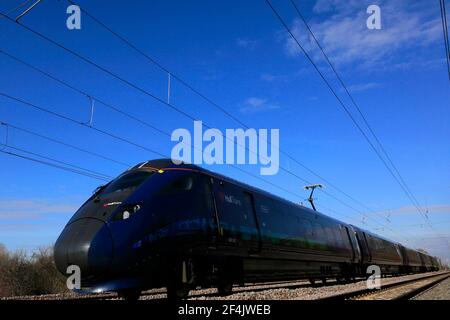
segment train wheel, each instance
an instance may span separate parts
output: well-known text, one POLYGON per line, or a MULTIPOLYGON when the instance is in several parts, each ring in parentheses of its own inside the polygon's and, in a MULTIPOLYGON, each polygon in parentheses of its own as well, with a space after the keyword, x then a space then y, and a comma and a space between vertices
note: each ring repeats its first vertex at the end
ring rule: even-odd
POLYGON ((222 283, 218 285, 218 292, 220 296, 224 296, 231 295, 232 293, 232 283, 222 283))
POLYGON ((316 279, 312 278, 309 279, 310 284, 314 286, 316 283, 316 279))
POLYGON ((185 285, 178 285, 172 284, 167 286, 167 297, 169 301, 177 301, 187 299, 190 289, 185 285))
POLYGON ((122 300, 131 301, 135 301, 139 300, 140 294, 141 296, 141 291, 139 290, 124 290, 118 292, 118 297, 124 299, 122 300))
POLYGON ((176 301, 184 299, 187 299, 192 284, 190 280, 192 280, 191 264, 187 261, 172 261, 169 265, 167 279, 168 280, 167 287, 167 298, 172 301, 176 301))

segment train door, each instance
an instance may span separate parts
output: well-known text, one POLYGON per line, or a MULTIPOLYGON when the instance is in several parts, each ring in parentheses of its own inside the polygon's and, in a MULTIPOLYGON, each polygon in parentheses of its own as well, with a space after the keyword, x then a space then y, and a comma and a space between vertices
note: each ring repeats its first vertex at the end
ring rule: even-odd
POLYGON ((403 258, 403 265, 405 266, 409 265, 409 260, 406 250, 404 246, 400 245, 400 248, 401 254, 403 258))
POLYGON ((366 233, 364 232, 362 232, 362 236, 363 240, 366 250, 368 258, 368 261, 372 262, 372 254, 370 249, 369 246, 366 233))
POLYGON ((361 251, 361 255, 362 261, 363 263, 367 263, 371 261, 371 259, 370 252, 368 247, 366 238, 364 233, 356 230, 354 230, 358 245, 361 251))
POLYGON ((256 218, 253 196, 238 186, 232 183, 214 178, 213 181, 213 192, 216 205, 217 219, 219 222, 219 240, 227 245, 241 248, 250 252, 258 252, 260 248, 260 234, 256 218))
POLYGON ((221 240, 221 229, 219 215, 217 205, 214 188, 214 178, 205 176, 206 181, 205 186, 206 186, 207 202, 211 202, 213 209, 213 218, 215 226, 214 230, 212 230, 213 236, 213 241, 221 240))
POLYGON ((361 259, 361 253, 358 242, 356 240, 355 234, 353 230, 351 230, 346 226, 344 226, 345 230, 346 233, 352 249, 353 254, 352 257, 352 261, 358 263, 360 263, 361 259))
MULTIPOLYGON (((251 193, 243 191, 244 199, 244 203, 245 215, 247 216, 247 220, 250 220, 250 223, 247 224, 251 229, 256 227, 256 238, 252 240, 252 244, 250 244, 251 248, 250 247, 249 253, 253 254, 260 253, 261 249, 261 233, 257 215, 256 213, 256 209, 254 197, 251 193)), ((251 230, 253 234, 255 230, 251 230)))

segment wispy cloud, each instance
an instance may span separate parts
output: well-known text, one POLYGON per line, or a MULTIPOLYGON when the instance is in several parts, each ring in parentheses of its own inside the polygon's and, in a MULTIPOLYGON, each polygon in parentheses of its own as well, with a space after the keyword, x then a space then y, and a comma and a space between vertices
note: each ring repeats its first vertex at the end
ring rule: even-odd
POLYGON ((271 110, 278 109, 279 105, 271 103, 269 103, 267 99, 260 98, 256 97, 248 97, 242 104, 242 108, 241 106, 240 111, 243 113, 254 113, 271 110))
POLYGON ((271 73, 269 72, 265 72, 260 75, 260 79, 264 81, 271 82, 282 82, 291 81, 295 78, 301 76, 302 76, 310 72, 310 70, 306 68, 302 68, 298 70, 290 73, 278 74, 271 73))
POLYGON ((418 249, 420 248, 425 250, 431 254, 440 257, 445 263, 450 263, 450 251, 447 245, 448 241, 450 241, 450 236, 438 236, 435 234, 422 234, 411 237, 408 246, 418 249))
MULTIPOLYGON (((404 63, 415 62, 418 60, 404 61, 409 56, 402 54, 413 49, 426 48, 441 40, 441 27, 439 19, 429 6, 406 3, 399 0, 380 1, 379 5, 381 9, 382 30, 369 30, 366 26, 366 20, 368 16, 366 12, 367 5, 359 1, 329 0, 324 1, 318 0, 314 8, 315 12, 332 12, 325 20, 308 22, 327 53, 335 64, 342 65, 356 64, 363 68, 371 70, 400 62, 404 63)), ((313 42, 303 24, 300 20, 295 20, 292 25, 293 32, 307 50, 312 53, 316 60, 323 61, 321 54, 313 42)), ((301 52, 296 44, 290 37, 286 36, 285 41, 286 54, 291 57, 300 56, 301 52)), ((410 67, 414 67, 416 63, 410 63, 410 67)))
POLYGON ((382 87, 382 83, 370 82, 368 83, 364 83, 351 85, 347 86, 347 89, 351 92, 360 92, 368 90, 382 87))
POLYGON ((61 214, 74 213, 78 209, 78 205, 63 203, 55 203, 45 200, 25 199, 13 200, 0 200, 0 220, 15 220, 37 218, 47 214, 61 214))
MULTIPOLYGON (((389 210, 387 213, 387 211, 381 211, 377 212, 367 213, 372 215, 379 214, 385 215, 388 213, 392 216, 401 215, 418 215, 418 211, 416 207, 414 206, 405 206, 398 208, 389 210)), ((432 205, 425 207, 419 207, 420 210, 430 216, 430 215, 439 214, 445 214, 450 215, 450 204, 434 204, 436 205, 432 205)))
POLYGON ((253 49, 257 46, 258 42, 258 40, 249 39, 245 38, 238 38, 236 41, 236 43, 239 47, 249 49, 253 49))

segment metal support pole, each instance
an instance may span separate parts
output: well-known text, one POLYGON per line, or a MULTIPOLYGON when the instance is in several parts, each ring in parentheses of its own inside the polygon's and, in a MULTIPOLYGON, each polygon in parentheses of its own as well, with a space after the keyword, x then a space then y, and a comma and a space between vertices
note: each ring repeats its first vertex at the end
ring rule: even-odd
POLYGON ((0 151, 4 151, 7 147, 8 149, 9 137, 9 126, 8 124, 1 121, 0 124, 6 127, 6 132, 5 143, 1 145, 3 145, 3 147, 0 151))
POLYGON ((90 118, 88 124, 88 125, 92 127, 93 122, 94 110, 94 99, 92 97, 88 96, 88 97, 90 101, 90 105, 91 109, 90 118))
POLYGON ((170 100, 171 88, 171 75, 172 74, 168 73, 168 84, 167 99, 167 103, 170 104, 170 100))

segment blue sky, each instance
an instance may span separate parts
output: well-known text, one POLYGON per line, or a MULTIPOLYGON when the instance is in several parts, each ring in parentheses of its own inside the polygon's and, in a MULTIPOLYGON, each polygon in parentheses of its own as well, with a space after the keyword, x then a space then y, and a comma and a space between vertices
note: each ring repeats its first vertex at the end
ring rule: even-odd
MULTIPOLYGON (((79 4, 176 74, 252 128, 280 128, 280 145, 282 149, 374 211, 370 212, 329 186, 325 190, 372 218, 363 220, 361 214, 322 193, 317 192, 317 203, 324 213, 410 245, 450 259, 449 246, 425 225, 423 219, 350 121, 310 64, 293 43, 263 0, 241 1, 137 1, 93 1, 79 0, 79 4)), ((422 207, 436 231, 450 241, 450 122, 450 95, 438 2, 422 1, 363 1, 320 0, 297 2, 308 22, 422 207), (382 30, 368 30, 366 9, 372 3, 381 7, 382 30)), ((12 250, 22 248, 27 250, 53 243, 69 218, 100 181, 0 154, 0 242, 12 250)), ((168 132, 178 128, 192 129, 193 122, 154 100, 6 20, 0 18, 0 49, 40 68, 51 74, 168 132)), ((55 0, 42 2, 20 22, 55 40, 163 99, 167 96, 167 75, 82 14, 81 30, 68 30, 65 25, 67 3, 55 0)), ((39 112, 0 96, 0 120, 130 164, 159 157, 154 154, 111 139, 93 131, 39 112)), ((84 122, 89 120, 90 107, 88 99, 0 53, 0 91, 84 122)), ((12 129, 8 133, 10 145, 115 176, 127 168, 12 129)), ((97 103, 94 116, 94 126, 168 155, 174 144, 169 138, 115 113, 97 103)), ((223 130, 240 126, 178 83, 172 80, 171 103, 211 126, 223 130)), ((263 178, 296 193, 296 197, 228 166, 214 166, 208 168, 298 202, 308 197, 302 182, 284 172, 263 178)), ((356 113, 287 0, 274 0, 273 4, 314 59, 358 120, 356 113)), ((323 182, 281 154, 281 165, 310 181, 323 182)), ((1 13, 7 12, 22 1, 9 0, 0 2, 1 13)), ((241 168, 258 175, 259 167, 247 165, 241 168)), ((0 138, 4 142, 6 131, 1 125, 0 138)))

